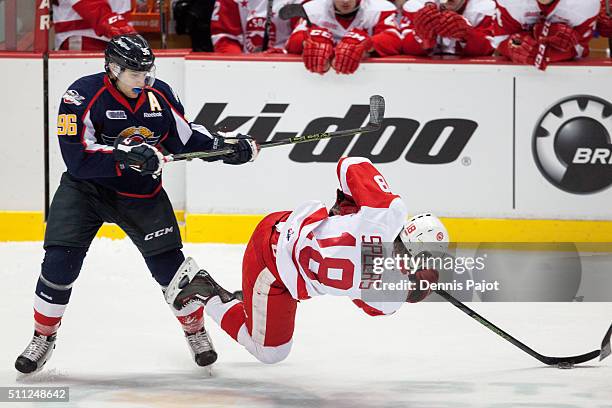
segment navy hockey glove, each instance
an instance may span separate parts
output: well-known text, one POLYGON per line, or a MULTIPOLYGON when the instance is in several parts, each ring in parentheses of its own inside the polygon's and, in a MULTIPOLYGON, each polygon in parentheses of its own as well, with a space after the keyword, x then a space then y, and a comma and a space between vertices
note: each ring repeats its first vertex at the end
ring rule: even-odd
POLYGON ((202 158, 202 160, 212 162, 212 161, 221 160, 227 164, 237 165, 246 163, 250 161, 254 161, 259 151, 259 147, 254 139, 250 135, 234 134, 230 132, 222 134, 225 136, 214 136, 212 150, 232 149, 232 152, 224 155, 207 158, 202 158))
POLYGON ((121 171, 128 167, 141 173, 141 175, 150 175, 157 176, 161 173, 163 165, 165 162, 163 154, 154 147, 143 142, 136 144, 128 138, 121 140, 118 138, 115 144, 115 149, 113 153, 115 159, 119 164, 121 171))
POLYGON ((237 165, 246 163, 250 161, 254 161, 259 151, 259 147, 254 139, 248 135, 238 134, 233 137, 227 137, 224 139, 225 147, 230 147, 234 152, 223 156, 223 162, 227 164, 237 165))

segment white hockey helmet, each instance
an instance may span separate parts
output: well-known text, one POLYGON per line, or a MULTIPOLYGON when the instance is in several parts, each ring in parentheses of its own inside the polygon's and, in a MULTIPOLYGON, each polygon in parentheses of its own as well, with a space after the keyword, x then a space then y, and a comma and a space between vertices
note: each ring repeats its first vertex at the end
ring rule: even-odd
POLYGON ((446 253, 448 248, 449 236, 446 228, 439 218, 429 213, 424 213, 413 216, 405 225, 400 234, 400 238, 406 248, 411 256, 415 257, 424 252, 432 253, 437 252, 446 253))

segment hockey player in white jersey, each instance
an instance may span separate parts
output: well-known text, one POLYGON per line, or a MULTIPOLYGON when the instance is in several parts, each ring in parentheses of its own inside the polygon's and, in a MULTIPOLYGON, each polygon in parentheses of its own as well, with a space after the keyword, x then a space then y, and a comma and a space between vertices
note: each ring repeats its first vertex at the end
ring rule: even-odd
POLYGON ((399 54, 401 47, 401 36, 397 22, 397 8, 387 0, 312 0, 303 5, 312 25, 309 26, 306 21, 301 21, 290 36, 286 46, 287 52, 293 54, 302 54, 306 69, 314 73, 325 74, 331 67, 339 74, 351 74, 356 71, 361 60, 368 56, 389 56, 399 54))
POLYGON ((518 63, 534 65, 540 69, 545 69, 548 64, 553 62, 564 61, 586 57, 589 53, 589 42, 592 37, 600 7, 600 0, 497 0, 498 10, 496 22, 494 43, 499 53, 518 63))
POLYGON ((277 212, 267 215, 255 229, 245 251, 242 267, 243 302, 218 285, 206 271, 198 269, 193 260, 187 258, 166 290, 166 301, 179 308, 192 303, 204 302, 206 313, 229 335, 263 363, 276 363, 286 358, 292 346, 296 308, 299 301, 325 294, 348 297, 367 314, 375 316, 393 314, 402 304, 422 301, 430 292, 427 285, 421 286, 420 282, 438 282, 438 272, 432 269, 421 269, 409 275, 415 285, 395 300, 366 299, 363 295, 362 267, 368 262, 364 260, 362 248, 387 242, 394 243, 412 257, 422 252, 423 242, 432 242, 444 252, 448 242, 448 234, 442 223, 430 214, 423 214, 407 220, 408 211, 402 199, 391 191, 386 181, 367 158, 342 158, 337 165, 337 174, 340 186, 337 202, 330 211, 320 201, 308 201, 292 211, 277 212))
POLYGON ((401 25, 402 35, 402 53, 409 55, 416 55, 449 54, 469 56, 482 56, 491 55, 494 51, 491 41, 496 8, 495 2, 491 0, 408 0, 403 4, 401 25))

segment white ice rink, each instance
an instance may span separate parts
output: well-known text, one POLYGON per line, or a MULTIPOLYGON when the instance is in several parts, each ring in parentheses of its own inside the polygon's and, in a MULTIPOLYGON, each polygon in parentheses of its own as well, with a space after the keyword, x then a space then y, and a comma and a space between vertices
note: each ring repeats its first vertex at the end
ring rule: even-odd
MULTIPOLYGON (((30 340, 33 329, 32 298, 43 254, 41 243, 0 243, 2 294, 0 298, 1 322, 0 386, 70 386, 70 404, 43 403, 42 407, 229 407, 332 407, 337 408, 372 407, 460 408, 465 407, 612 408, 612 359, 591 362, 568 371, 546 367, 476 323, 447 302, 406 305, 394 316, 374 318, 365 315, 346 298, 322 297, 299 303, 293 349, 287 360, 271 367, 258 362, 208 319, 207 324, 220 357, 209 375, 193 363, 179 325, 164 302, 157 283, 151 278, 142 258, 129 241, 95 240, 86 259, 59 332, 55 353, 42 372, 30 377, 19 377, 12 364, 30 340)), ((538 351, 549 356, 579 354, 599 348, 599 342, 612 321, 612 303, 472 303, 473 308, 538 351)), ((193 257, 228 289, 238 289, 243 246, 185 244, 185 253, 193 257)), ((0 408, 7 406, 27 407, 29 403, 0 403, 0 408)))

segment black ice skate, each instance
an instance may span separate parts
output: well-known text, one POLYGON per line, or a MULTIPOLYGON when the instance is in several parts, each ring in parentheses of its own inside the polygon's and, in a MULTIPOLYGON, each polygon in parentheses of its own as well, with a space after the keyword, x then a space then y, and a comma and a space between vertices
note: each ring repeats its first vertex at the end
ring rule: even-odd
POLYGON ((15 361, 15 368, 22 373, 27 374, 35 372, 41 369, 50 358, 55 347, 56 334, 52 334, 51 336, 46 336, 35 331, 32 340, 25 350, 15 361))
POLYGON ((190 348, 193 357, 197 365, 204 367, 213 364, 217 359, 217 354, 215 350, 210 337, 206 331, 205 327, 203 327, 198 331, 191 334, 185 332, 186 339, 190 348))
POLYGON ((207 271, 198 268, 193 259, 187 257, 179 269, 166 289, 165 296, 167 303, 173 306, 176 310, 180 310, 188 304, 194 301, 198 301, 204 304, 211 298, 218 295, 223 303, 233 300, 235 296, 215 282, 207 271))
POLYGON ((204 270, 200 270, 190 281, 186 276, 180 281, 178 286, 180 290, 173 302, 173 305, 177 310, 185 306, 192 301, 200 301, 205 304, 211 298, 215 296, 219 296, 222 302, 225 303, 235 299, 234 294, 226 290, 213 280, 209 273, 204 270))

